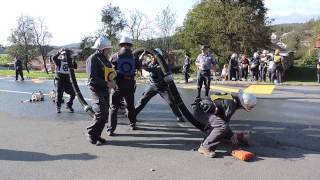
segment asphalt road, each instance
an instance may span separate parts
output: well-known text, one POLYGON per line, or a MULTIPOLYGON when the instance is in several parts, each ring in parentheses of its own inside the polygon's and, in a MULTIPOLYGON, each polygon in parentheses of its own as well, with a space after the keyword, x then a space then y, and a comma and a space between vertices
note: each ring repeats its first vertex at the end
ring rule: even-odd
MULTIPOLYGON (((63 109, 62 114, 56 114, 54 103, 46 96, 45 102, 37 103, 21 103, 21 101, 30 98, 30 93, 40 90, 47 93, 54 88, 52 81, 34 81, 16 82, 11 78, 0 78, 0 179, 69 179, 176 179, 238 179, 320 179, 320 154, 320 87, 303 87, 281 86, 276 88, 272 95, 259 95, 257 107, 250 113, 240 110, 235 114, 231 123, 232 127, 235 131, 251 131, 251 146, 245 149, 253 152, 256 156, 251 162, 244 162, 233 159, 230 155, 230 151, 237 148, 227 144, 222 144, 218 150, 218 157, 213 159, 204 157, 192 150, 198 147, 202 139, 202 134, 188 123, 177 123, 167 104, 158 96, 151 100, 138 117, 138 131, 130 131, 127 126, 128 120, 120 115, 120 127, 116 130, 117 136, 111 137, 104 136, 109 141, 106 145, 98 147, 90 145, 85 139, 86 127, 90 122, 90 117, 82 111, 80 104, 75 100, 75 113, 68 113, 63 109)), ((194 90, 179 89, 184 100, 189 106, 194 98, 194 90)), ((85 83, 80 81, 80 87, 85 97, 90 99, 85 83)), ((147 85, 138 85, 136 94, 138 99, 147 85)))

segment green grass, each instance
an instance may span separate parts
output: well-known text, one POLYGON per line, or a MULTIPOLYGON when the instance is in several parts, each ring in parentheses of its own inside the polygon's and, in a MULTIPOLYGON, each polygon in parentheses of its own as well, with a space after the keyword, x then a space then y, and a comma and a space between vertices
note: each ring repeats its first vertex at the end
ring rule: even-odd
MULTIPOLYGON (((36 71, 30 71, 30 73, 26 73, 28 72, 24 70, 23 73, 25 78, 39 78, 50 79, 54 79, 55 75, 54 73, 49 72, 49 74, 45 73, 46 72, 36 71)), ((0 76, 15 76, 15 70, 0 70, 0 76)), ((82 72, 80 73, 76 73, 76 77, 79 78, 87 78, 87 74, 82 72)))

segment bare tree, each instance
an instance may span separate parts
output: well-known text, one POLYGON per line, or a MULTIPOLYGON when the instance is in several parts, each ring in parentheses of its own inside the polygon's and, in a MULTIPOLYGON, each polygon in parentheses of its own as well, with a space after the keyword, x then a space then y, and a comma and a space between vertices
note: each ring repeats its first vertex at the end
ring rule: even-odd
POLYGON ((156 15, 156 25, 159 30, 159 34, 162 39, 163 45, 163 47, 165 51, 169 51, 171 43, 171 39, 169 38, 174 34, 176 27, 175 28, 177 16, 176 18, 176 13, 171 10, 169 6, 168 6, 156 15))
POLYGON ((147 16, 142 12, 138 10, 134 10, 136 11, 130 11, 129 14, 130 16, 127 24, 127 28, 130 34, 132 39, 137 43, 142 37, 143 33, 145 33, 149 28, 149 24, 147 18, 147 16))
POLYGON ((23 57, 24 61, 24 64, 27 71, 29 73, 28 65, 28 61, 29 59, 32 55, 34 51, 34 45, 33 47, 34 37, 34 32, 33 34, 34 26, 34 21, 33 17, 29 16, 22 16, 17 20, 18 24, 17 28, 13 29, 11 34, 9 38, 8 39, 11 44, 11 52, 10 49, 11 55, 16 56, 23 57))
POLYGON ((52 37, 52 35, 49 31, 48 33, 47 27, 44 22, 44 19, 40 18, 39 17, 35 23, 33 31, 34 31, 34 44, 37 48, 38 53, 42 56, 44 67, 47 74, 49 73, 47 68, 46 61, 48 57, 47 56, 49 52, 50 48, 49 46, 49 42, 52 37))

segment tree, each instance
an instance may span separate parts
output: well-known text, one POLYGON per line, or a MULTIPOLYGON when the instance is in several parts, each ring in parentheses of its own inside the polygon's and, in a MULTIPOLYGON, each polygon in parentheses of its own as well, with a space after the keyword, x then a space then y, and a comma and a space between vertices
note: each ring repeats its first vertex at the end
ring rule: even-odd
POLYGON ((28 63, 28 61, 33 54, 34 56, 35 49, 33 45, 34 39, 35 38, 34 33, 34 27, 35 25, 33 17, 29 16, 22 16, 17 20, 18 24, 17 28, 13 29, 11 35, 8 39, 11 44, 11 45, 8 51, 9 51, 10 55, 15 56, 23 57, 23 61, 26 69, 29 74, 28 63))
POLYGON ((34 44, 37 48, 38 53, 42 56, 44 67, 47 74, 48 74, 48 72, 46 64, 47 56, 50 49, 49 42, 52 37, 52 34, 49 32, 48 31, 43 19, 40 18, 39 17, 35 23, 33 31, 34 35, 34 44))
POLYGON ((159 34, 162 39, 162 48, 166 51, 168 52, 170 48, 171 42, 171 38, 168 37, 172 36, 175 33, 176 15, 170 8, 168 5, 167 7, 157 14, 156 19, 156 25, 158 30, 159 28, 159 34))
POLYGON ((142 34, 146 32, 149 28, 149 22, 147 22, 147 16, 142 12, 138 10, 134 10, 136 11, 130 11, 129 14, 129 19, 127 25, 128 32, 130 33, 132 40, 137 44, 142 37, 142 34))
POLYGON ((206 44, 210 45, 213 52, 221 58, 226 59, 232 52, 245 53, 250 54, 254 51, 260 48, 267 48, 271 43, 270 39, 271 31, 269 25, 269 21, 266 16, 267 9, 265 8, 263 0, 258 0, 254 1, 250 0, 203 0, 194 6, 194 8, 188 12, 182 27, 178 28, 178 32, 176 37, 180 45, 194 54, 195 52, 199 52, 199 48, 201 44, 206 44))
POLYGON ((120 10, 120 8, 116 6, 114 7, 110 4, 109 4, 103 8, 102 13, 102 20, 101 18, 103 25, 103 33, 113 42, 115 42, 120 31, 122 31, 126 26, 126 21, 123 14, 120 10))
POLYGON ((86 36, 88 37, 84 37, 81 41, 80 45, 80 49, 82 50, 80 54, 80 58, 81 60, 85 60, 95 51, 91 48, 94 44, 96 39, 97 39, 96 37, 86 36))

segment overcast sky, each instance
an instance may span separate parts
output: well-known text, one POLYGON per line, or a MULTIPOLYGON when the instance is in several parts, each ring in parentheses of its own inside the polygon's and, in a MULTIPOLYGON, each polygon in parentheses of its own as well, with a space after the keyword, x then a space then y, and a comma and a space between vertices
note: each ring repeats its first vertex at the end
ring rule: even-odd
MULTIPOLYGON (((122 11, 127 14, 131 10, 137 9, 143 12, 152 20, 156 15, 159 12, 167 6, 176 12, 178 20, 177 21, 178 25, 181 25, 186 14, 198 0, 137 0, 133 1, 129 0, 80 0, 2 0, 0 8, 0 20, 1 24, 0 29, 0 44, 8 45, 7 38, 10 35, 11 29, 16 27, 18 18, 22 15, 29 15, 35 17, 40 17, 44 18, 45 22, 48 27, 48 29, 53 35, 51 42, 52 45, 63 45, 71 43, 79 42, 81 38, 88 35, 92 35, 95 31, 101 27, 101 9, 110 2, 114 6, 119 6, 122 11)), ((275 19, 274 23, 304 22, 313 17, 320 17, 320 0, 265 0, 266 6, 269 9, 268 16, 275 19)))

